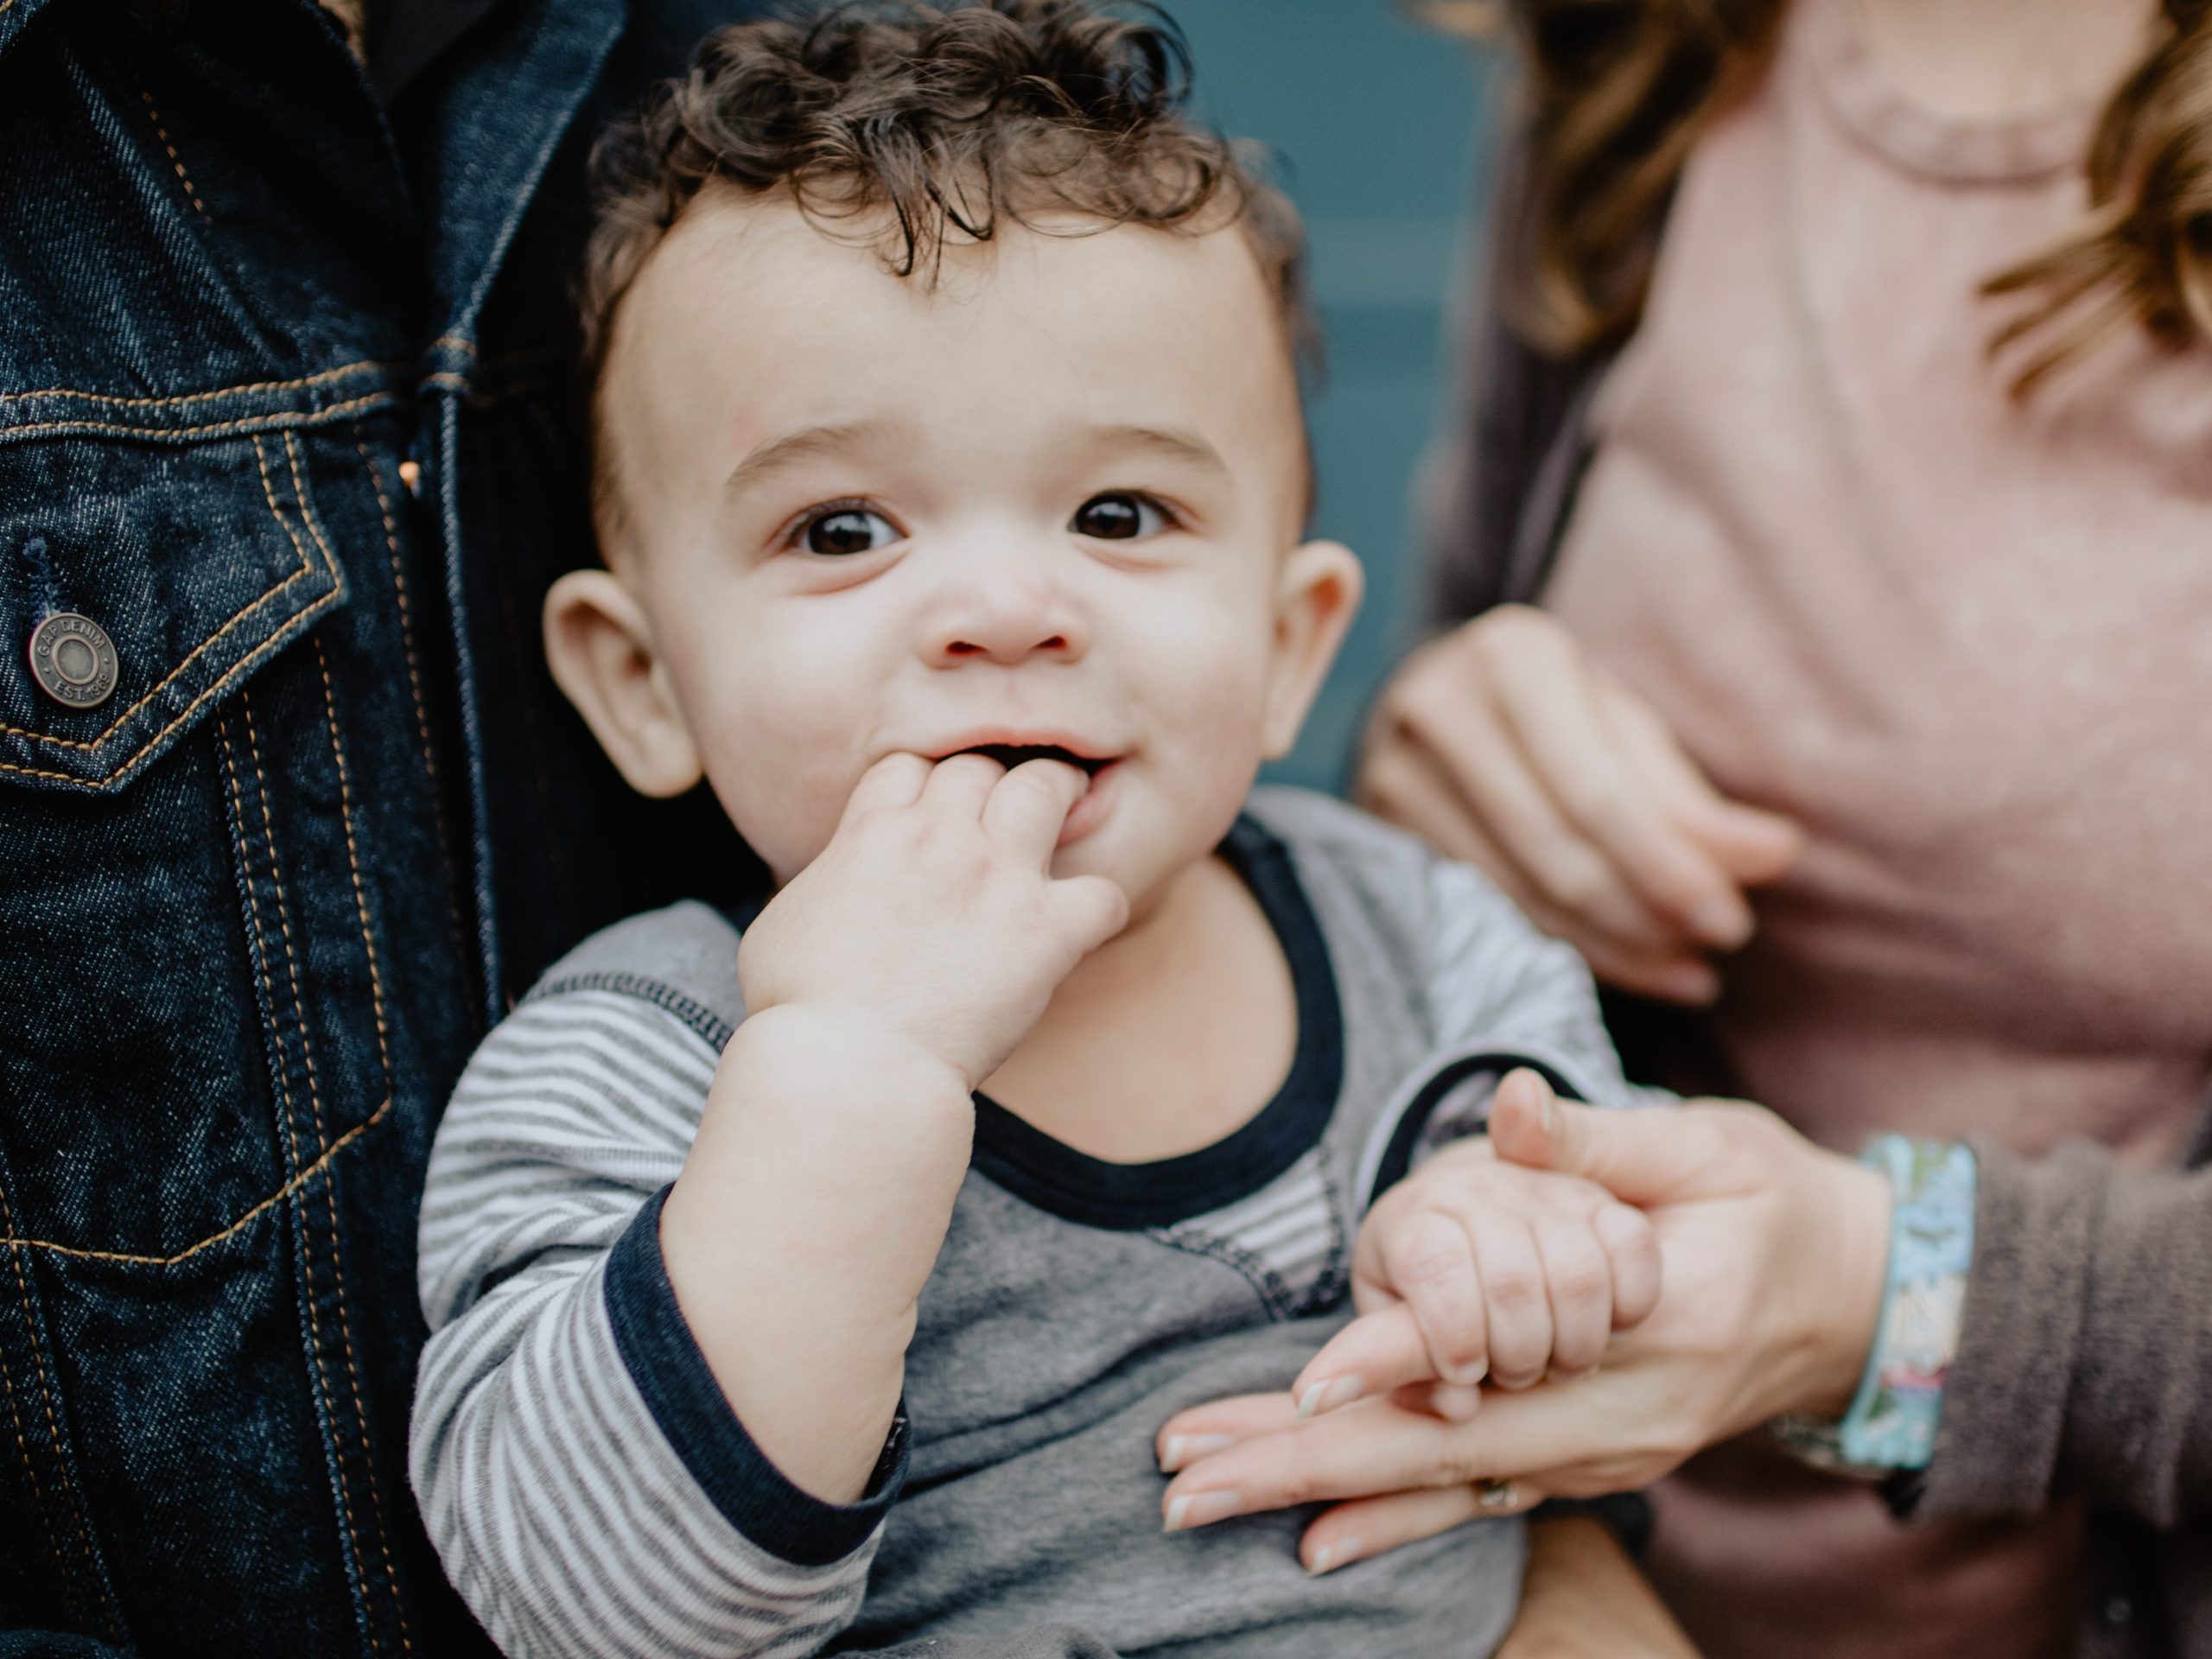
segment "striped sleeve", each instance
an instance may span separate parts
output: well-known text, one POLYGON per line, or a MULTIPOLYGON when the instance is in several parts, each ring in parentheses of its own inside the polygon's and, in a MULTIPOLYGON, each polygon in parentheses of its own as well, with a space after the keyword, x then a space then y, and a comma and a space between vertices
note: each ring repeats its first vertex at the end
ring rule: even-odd
POLYGON ((868 1497, 851 1506, 828 1505, 791 1485, 753 1444, 721 1393, 677 1306, 658 1249, 660 1199, 682 1167, 717 1062, 715 1046, 677 1014, 643 995, 592 988, 529 1000, 486 1040, 464 1074, 434 1146, 420 1225, 419 1287, 432 1336, 422 1360, 410 1433, 410 1475, 433 1540, 456 1588, 505 1654, 621 1659, 707 1655, 802 1659, 825 1646, 852 1618, 903 1466, 904 1424, 894 1431, 868 1497))
POLYGON ((1671 1101, 1673 1096, 1628 1084, 1601 1015, 1594 982, 1585 962, 1571 946, 1541 934, 1488 878, 1469 866, 1437 857, 1427 867, 1425 899, 1424 973, 1433 1022, 1446 1046, 1464 1043, 1517 1052, 1547 1063, 1596 1105, 1630 1106, 1671 1101))

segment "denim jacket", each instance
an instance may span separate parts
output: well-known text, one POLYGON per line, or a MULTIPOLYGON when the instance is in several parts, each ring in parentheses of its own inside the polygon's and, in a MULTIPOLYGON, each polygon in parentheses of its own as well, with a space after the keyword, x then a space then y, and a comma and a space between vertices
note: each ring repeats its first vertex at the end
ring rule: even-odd
MULTIPOLYGON (((0 0, 0 1653, 459 1654, 481 1646, 426 1546, 404 1479, 405 1421, 422 1330, 411 1272, 416 1211, 434 1119, 485 1025, 563 948, 612 918, 685 892, 715 893, 744 854, 701 802, 651 810, 630 799, 550 685, 537 644, 541 594, 553 575, 593 558, 582 491, 566 292, 582 229, 582 156, 591 130, 741 0, 505 0, 386 107, 312 0, 0 0), (113 689, 94 703, 54 695, 29 645, 53 614, 89 617, 112 651, 113 689)), ((65 681, 103 671, 86 644, 65 681)))

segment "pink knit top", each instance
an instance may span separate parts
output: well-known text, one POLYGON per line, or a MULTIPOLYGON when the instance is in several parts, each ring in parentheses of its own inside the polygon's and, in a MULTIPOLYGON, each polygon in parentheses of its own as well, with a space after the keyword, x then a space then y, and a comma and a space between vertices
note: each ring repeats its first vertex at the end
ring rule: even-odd
MULTIPOLYGON (((1724 790, 1794 815, 1810 836, 1798 871, 1759 901, 1760 936, 1731 967, 1716 1031, 1741 1088, 1825 1143, 1851 1150, 1880 1128, 1948 1137, 1980 1130, 2026 1151, 2092 1135, 2147 1162, 2174 1151, 2212 1071, 2212 352, 2169 356, 2139 338, 2104 351, 2022 407, 1984 348, 2001 311, 1975 294, 1980 280, 2060 233, 2082 209, 2089 105, 2025 120, 1958 122, 1910 105, 1883 81, 1864 48, 1848 0, 1798 0, 1768 84, 1699 145, 1674 205, 1644 324, 1599 395, 1602 442, 1547 599, 1606 666, 1655 702, 1724 790)), ((1662 1490, 1656 1571, 1710 1659, 1830 1655, 1997 1658, 2064 1653, 2075 1624, 2077 1513, 1966 1529, 1902 1529, 1869 1490, 1808 1473, 1758 1439, 1710 1452, 1662 1490)))

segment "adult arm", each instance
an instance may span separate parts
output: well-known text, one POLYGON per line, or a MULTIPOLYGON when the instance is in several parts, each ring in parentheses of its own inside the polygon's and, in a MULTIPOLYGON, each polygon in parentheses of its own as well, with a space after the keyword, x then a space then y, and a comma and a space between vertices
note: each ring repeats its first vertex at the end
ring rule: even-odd
POLYGON ((2212 1514, 2212 1169, 2142 1171, 2123 1168, 2104 1148, 2076 1144, 2031 1160, 1978 1139, 1977 1229, 1957 1355, 1948 1377, 1936 1453, 1906 1507, 1928 1518, 2033 1514, 2066 1491, 2164 1529, 2212 1514))
POLYGON ((1496 1659, 1697 1659, 1694 1648, 1608 1529, 1595 1519, 1580 1516, 1533 1521, 1520 1611, 1496 1659))

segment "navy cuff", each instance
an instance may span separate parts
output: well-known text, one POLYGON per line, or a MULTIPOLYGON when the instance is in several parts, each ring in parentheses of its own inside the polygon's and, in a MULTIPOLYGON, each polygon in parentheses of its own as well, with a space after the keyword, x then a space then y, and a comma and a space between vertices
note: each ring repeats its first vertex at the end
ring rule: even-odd
POLYGON ((875 1530, 899 1492, 906 1471, 909 1437, 903 1402, 862 1501, 848 1506, 828 1503, 793 1485, 758 1447, 729 1405, 681 1313, 665 1269, 659 1238, 660 1217, 669 1189, 664 1188, 644 1206, 610 1253, 604 1281, 606 1304, 618 1351, 658 1427, 721 1514, 757 1546, 793 1566, 827 1566, 852 1554, 875 1530))

